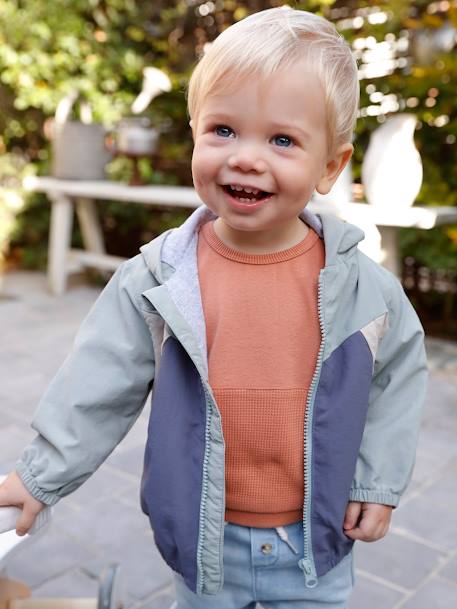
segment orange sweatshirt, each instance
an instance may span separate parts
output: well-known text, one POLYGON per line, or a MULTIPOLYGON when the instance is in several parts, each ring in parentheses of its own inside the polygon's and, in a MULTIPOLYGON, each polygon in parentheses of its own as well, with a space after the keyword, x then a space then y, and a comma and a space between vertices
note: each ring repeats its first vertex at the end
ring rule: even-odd
POLYGON ((307 396, 316 364, 321 339, 317 306, 317 287, 319 271, 324 265, 324 243, 311 228, 305 238, 294 247, 270 254, 247 254, 228 247, 216 236, 212 220, 201 227, 198 244, 198 269, 206 327, 210 384, 221 413, 226 450, 226 520, 240 525, 258 527, 276 527, 299 521, 302 517, 304 485, 304 421, 307 396))

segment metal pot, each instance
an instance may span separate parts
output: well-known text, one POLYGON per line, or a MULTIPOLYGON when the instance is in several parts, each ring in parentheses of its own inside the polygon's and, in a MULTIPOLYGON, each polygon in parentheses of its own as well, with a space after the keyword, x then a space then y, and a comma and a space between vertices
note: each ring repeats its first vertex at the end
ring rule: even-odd
POLYGON ((151 126, 149 119, 144 117, 130 117, 121 120, 118 127, 115 131, 117 135, 116 139, 117 141, 116 147, 117 153, 136 156, 149 155, 156 151, 159 131, 151 126))
POLYGON ((105 143, 107 132, 102 124, 92 122, 91 110, 87 102, 80 102, 81 121, 69 120, 70 114, 73 106, 80 96, 78 90, 73 90, 59 102, 55 117, 48 131, 52 141, 52 175, 61 179, 96 180, 105 178, 105 165, 111 160, 112 156, 108 150, 105 143))

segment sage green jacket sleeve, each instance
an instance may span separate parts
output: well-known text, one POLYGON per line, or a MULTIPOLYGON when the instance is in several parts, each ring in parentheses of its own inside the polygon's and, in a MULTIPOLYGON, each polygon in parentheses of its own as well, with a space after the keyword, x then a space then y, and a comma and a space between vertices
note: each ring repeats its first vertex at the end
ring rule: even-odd
POLYGON ((153 383, 154 373, 154 354, 151 336, 142 314, 142 308, 148 306, 142 302, 141 292, 154 286, 154 280, 140 254, 120 266, 95 303, 80 327, 71 351, 43 396, 31 423, 38 435, 24 451, 16 467, 21 479, 34 497, 49 505, 55 504, 59 499, 77 489, 100 465, 126 434, 140 413, 153 383))
POLYGON ((350 496, 351 500, 397 506, 401 497, 411 478, 415 460, 416 449, 428 379, 426 355, 424 345, 424 332, 420 322, 399 281, 391 275, 389 305, 389 328, 382 340, 376 356, 366 423, 350 496))

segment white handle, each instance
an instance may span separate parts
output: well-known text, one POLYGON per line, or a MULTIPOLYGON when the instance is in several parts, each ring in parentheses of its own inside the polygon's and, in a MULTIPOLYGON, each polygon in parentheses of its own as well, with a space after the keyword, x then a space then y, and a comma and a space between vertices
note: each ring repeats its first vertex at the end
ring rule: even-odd
MULTIPOLYGON (((80 96, 78 89, 71 89, 67 95, 59 101, 56 109, 55 118, 55 123, 61 125, 65 123, 69 120, 71 111, 73 106, 80 96)), ((82 101, 80 105, 80 114, 81 122, 88 124, 92 123, 92 113, 90 105, 87 101, 82 101)))
MULTIPOLYGON (((21 509, 16 507, 0 507, 0 534, 15 529, 17 520, 21 513, 21 509)), ((32 526, 27 533, 34 534, 51 520, 52 512, 52 507, 45 507, 37 516, 32 526)))

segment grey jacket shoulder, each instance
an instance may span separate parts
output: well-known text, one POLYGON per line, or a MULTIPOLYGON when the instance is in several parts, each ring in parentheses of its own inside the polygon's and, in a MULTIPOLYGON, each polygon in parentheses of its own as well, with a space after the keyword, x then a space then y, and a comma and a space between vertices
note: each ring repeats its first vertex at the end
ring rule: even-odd
POLYGON ((357 251, 358 262, 361 272, 365 273, 372 277, 373 280, 380 288, 388 301, 391 297, 393 292, 395 292, 399 289, 403 290, 401 283, 395 275, 380 264, 373 260, 359 249, 357 251))
POLYGON ((395 315, 400 312, 402 308, 406 308, 407 312, 411 317, 419 332, 424 335, 423 327, 415 310, 407 296, 399 279, 391 272, 384 267, 374 261, 358 249, 357 254, 360 271, 365 275, 365 281, 371 281, 374 286, 380 291, 388 309, 390 316, 395 315))
POLYGON ((144 310, 148 310, 147 300, 142 295, 143 292, 159 285, 148 266, 142 253, 140 253, 135 256, 127 260, 120 265, 117 271, 119 274, 119 280, 118 285, 120 290, 125 290, 130 296, 138 308, 144 310))

